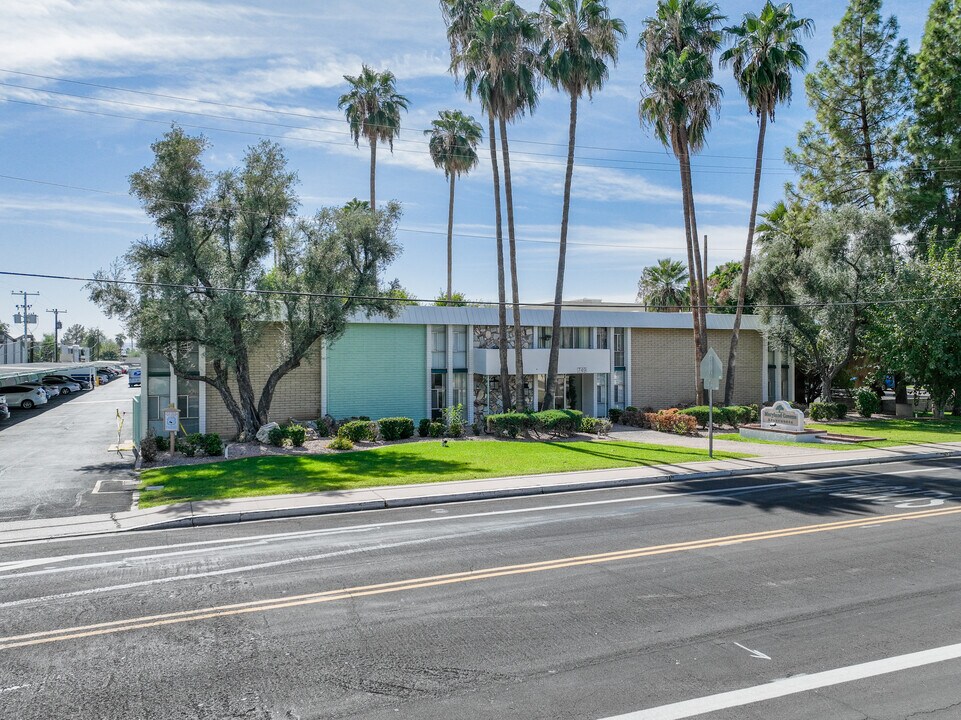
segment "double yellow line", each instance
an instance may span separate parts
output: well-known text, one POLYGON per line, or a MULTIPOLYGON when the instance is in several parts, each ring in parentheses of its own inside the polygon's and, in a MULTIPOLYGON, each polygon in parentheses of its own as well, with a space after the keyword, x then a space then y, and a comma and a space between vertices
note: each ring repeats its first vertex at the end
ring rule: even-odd
POLYGON ((886 516, 879 516, 698 540, 645 547, 531 563, 495 567, 342 589, 154 615, 5 637, 0 637, 0 651, 17 648, 182 623, 254 613, 397 592, 582 566, 773 539, 960 514, 961 506, 886 516))

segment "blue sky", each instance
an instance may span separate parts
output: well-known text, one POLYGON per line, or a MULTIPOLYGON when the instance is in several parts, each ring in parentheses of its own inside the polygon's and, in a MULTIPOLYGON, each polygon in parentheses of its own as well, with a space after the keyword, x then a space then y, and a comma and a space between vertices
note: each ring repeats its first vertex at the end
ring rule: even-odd
MULTIPOLYGON (((343 0, 227 3, 178 0, 35 0, 4 5, 5 42, 0 46, 0 174, 39 182, 0 178, 0 269, 83 276, 105 267, 152 228, 128 190, 128 176, 151 161, 150 144, 174 121, 212 141, 207 163, 213 171, 237 165, 247 145, 269 136, 281 143, 298 178, 303 213, 368 194, 368 152, 354 147, 337 107, 345 73, 354 75, 363 63, 393 70, 411 105, 393 155, 378 153, 378 200, 397 199, 405 207, 399 239, 405 251, 388 272, 419 297, 434 297, 445 283, 447 188, 443 173, 432 166, 422 132, 441 109, 460 108, 486 122, 449 75, 445 30, 434 0, 343 0), (207 101, 199 103, 103 88, 98 85, 207 101)), ((610 0, 613 13, 626 21, 629 35, 605 89, 580 107, 566 296, 632 301, 639 271, 659 257, 685 258, 677 165, 636 118, 644 56, 635 46, 644 18, 653 13, 654 1, 610 0)), ((537 111, 510 128, 519 245, 520 291, 524 301, 546 301, 553 297, 567 131, 568 100, 546 87, 537 111)), ((709 235, 711 264, 740 257, 746 232, 757 128, 726 69, 717 73, 725 92, 721 114, 694 169, 700 229, 709 235)), ((490 165, 486 160, 457 187, 454 286, 475 300, 497 297, 490 165)), ((123 329, 88 302, 80 283, 0 277, 0 301, 6 323, 14 311, 13 290, 39 291, 37 335, 52 328, 48 307, 66 309, 64 324, 98 325, 111 334, 123 329)), ((760 207, 776 201, 792 176, 781 155, 809 114, 799 76, 792 105, 780 109, 768 135, 760 207)), ((844 2, 800 1, 795 13, 815 19, 816 35, 806 43, 813 63, 825 55, 844 2)), ((886 3, 915 51, 921 38, 927 3, 899 0, 886 3)), ((759 0, 723 0, 720 9, 732 20, 760 6, 759 0)))

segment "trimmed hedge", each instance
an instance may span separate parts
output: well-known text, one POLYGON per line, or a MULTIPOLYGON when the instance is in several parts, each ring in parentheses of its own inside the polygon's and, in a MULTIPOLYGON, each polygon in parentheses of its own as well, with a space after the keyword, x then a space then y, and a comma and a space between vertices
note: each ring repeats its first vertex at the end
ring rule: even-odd
POLYGON ((429 427, 431 423, 431 419, 428 418, 424 418, 419 421, 418 428, 418 435, 423 438, 429 436, 429 427))
POLYGON ((390 418, 383 418, 378 421, 380 433, 384 440, 389 441, 411 438, 414 434, 414 423, 413 419, 405 417, 392 417, 390 418))
POLYGON ((855 391, 855 407, 859 415, 865 418, 868 418, 880 411, 881 403, 880 399, 873 389, 862 387, 855 391))
POLYGON ((376 441, 378 432, 377 423, 367 420, 354 420, 343 423, 338 430, 338 437, 346 437, 354 443, 364 441, 376 441))
POLYGON ((546 410, 532 414, 534 429, 554 435, 573 435, 580 428, 583 415, 582 411, 570 410, 546 410))
POLYGON ((534 424, 532 414, 528 413, 521 413, 513 412, 488 415, 486 419, 487 425, 487 432, 494 435, 516 438, 523 431, 532 429, 534 424))
POLYGON ((636 410, 632 410, 630 411, 624 411, 621 416, 621 423, 625 425, 641 428, 649 428, 650 424, 647 419, 647 413, 636 410))
POLYGON ((819 421, 834 419, 845 419, 848 411, 846 404, 838 402, 815 402, 810 404, 809 409, 809 415, 812 420, 819 421))
POLYGON ((608 417, 612 423, 620 424, 622 420, 623 410, 619 408, 610 408, 608 411, 608 417))

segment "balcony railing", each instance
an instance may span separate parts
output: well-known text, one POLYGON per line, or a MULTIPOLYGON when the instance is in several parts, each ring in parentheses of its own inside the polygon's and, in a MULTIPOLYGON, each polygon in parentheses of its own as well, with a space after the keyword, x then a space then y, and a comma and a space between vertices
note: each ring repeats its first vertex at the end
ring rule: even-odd
MULTIPOLYGON (((559 349, 558 374, 587 374, 611 372, 611 352, 606 349, 559 349)), ((473 373, 485 375, 498 375, 500 371, 499 350, 475 348, 473 352, 473 373)), ((522 350, 525 375, 547 374, 550 350, 541 348, 522 350)), ((512 374, 516 372, 515 354, 512 348, 508 350, 508 372, 512 374)))

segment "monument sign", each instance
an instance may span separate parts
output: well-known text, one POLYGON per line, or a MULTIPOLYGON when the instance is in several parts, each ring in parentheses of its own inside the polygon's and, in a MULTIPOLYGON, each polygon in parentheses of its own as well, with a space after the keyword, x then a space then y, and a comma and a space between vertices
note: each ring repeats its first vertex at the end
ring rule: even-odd
POLYGON ((769 428, 799 432, 804 430, 804 415, 802 411, 791 407, 790 403, 783 401, 776 401, 773 406, 762 408, 760 412, 760 424, 762 428, 769 428))

